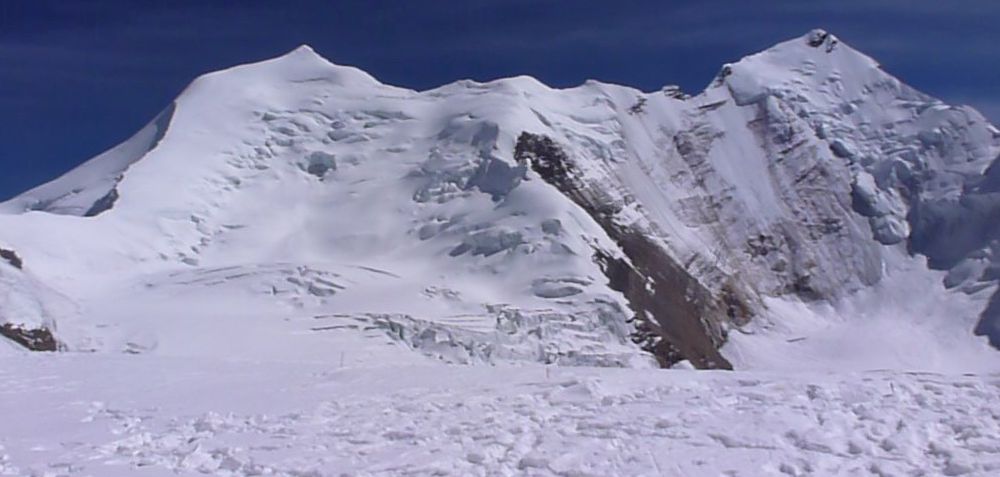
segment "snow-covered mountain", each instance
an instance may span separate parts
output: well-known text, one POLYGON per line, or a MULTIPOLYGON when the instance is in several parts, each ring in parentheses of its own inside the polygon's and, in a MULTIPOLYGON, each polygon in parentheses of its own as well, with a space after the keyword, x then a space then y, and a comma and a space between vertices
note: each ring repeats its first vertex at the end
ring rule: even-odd
POLYGON ((0 354, 25 346, 71 350, 360 363, 409 363, 426 358, 458 362, 530 361, 611 366, 670 366, 684 361, 701 368, 997 369, 1000 325, 1000 165, 1000 132, 972 108, 948 106, 901 83, 864 55, 819 29, 724 67, 704 92, 690 97, 672 86, 652 93, 592 81, 570 89, 552 89, 528 76, 482 83, 463 81, 421 92, 385 85, 358 69, 331 64, 305 45, 279 58, 209 74, 195 80, 169 107, 131 139, 48 183, 0 204, 0 322, 11 343, 0 343, 0 354))

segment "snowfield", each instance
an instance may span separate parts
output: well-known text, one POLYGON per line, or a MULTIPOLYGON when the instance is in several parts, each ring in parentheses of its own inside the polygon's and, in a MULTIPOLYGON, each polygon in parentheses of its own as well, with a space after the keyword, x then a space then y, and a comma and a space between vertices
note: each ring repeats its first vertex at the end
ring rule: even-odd
POLYGON ((777 373, 522 366, 404 366, 359 368, 326 363, 277 363, 114 355, 8 357, 0 373, 0 412, 4 416, 0 441, 0 476, 313 476, 468 475, 653 476, 948 475, 991 476, 1000 474, 1000 375, 951 375, 881 371, 849 373, 777 373))
POLYGON ((331 63, 305 45, 284 56, 201 76, 134 137, 62 176, 0 204, 0 476, 85 476, 593 475, 744 476, 777 475, 1000 475, 1000 132, 971 107, 946 105, 907 86, 832 35, 818 30, 725 66, 702 93, 690 96, 671 86, 652 93, 593 81, 568 89, 553 89, 529 77, 457 82, 424 92, 385 85, 361 70, 331 63))

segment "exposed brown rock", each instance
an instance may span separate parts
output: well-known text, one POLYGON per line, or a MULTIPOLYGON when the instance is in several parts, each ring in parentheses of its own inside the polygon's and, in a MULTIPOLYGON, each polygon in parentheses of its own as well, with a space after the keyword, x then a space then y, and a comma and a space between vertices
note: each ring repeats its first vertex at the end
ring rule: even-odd
POLYGON ((49 329, 45 327, 36 328, 36 329, 27 328, 9 323, 5 323, 0 326, 0 336, 3 336, 32 351, 57 351, 59 347, 58 343, 49 329))
POLYGON ((682 360, 688 360, 696 367, 706 369, 732 369, 731 365, 717 350, 725 341, 724 322, 740 322, 750 315, 749 308, 731 288, 718 299, 672 257, 647 233, 634 227, 620 225, 613 219, 622 206, 601 199, 600 191, 589 190, 565 153, 550 137, 522 132, 515 147, 515 159, 520 163, 527 163, 544 179, 585 210, 618 245, 621 251, 628 259, 618 258, 602 250, 595 250, 595 258, 608 278, 610 287, 624 294, 633 312, 636 331, 632 340, 654 356, 662 367, 667 367, 682 360))
POLYGON ((0 248, 0 259, 7 261, 11 265, 18 269, 22 269, 23 265, 23 261, 13 250, 9 250, 0 248))

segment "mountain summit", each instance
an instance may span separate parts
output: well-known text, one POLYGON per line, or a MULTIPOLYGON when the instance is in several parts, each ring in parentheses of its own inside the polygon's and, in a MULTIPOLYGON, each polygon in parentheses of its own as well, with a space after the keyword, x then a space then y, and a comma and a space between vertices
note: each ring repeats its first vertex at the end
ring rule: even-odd
POLYGON ((598 82, 557 90, 525 76, 480 83, 466 80, 422 92, 384 85, 360 69, 331 64, 306 45, 278 58, 201 76, 135 137, 51 181, 0 205, 0 247, 10 259, 0 260, 0 322, 11 346, 0 343, 0 353, 44 343, 63 350, 407 363, 424 358, 462 363, 516 361, 614 366, 673 366, 684 362, 700 368, 994 369, 997 356, 982 334, 1000 344, 1000 298, 993 294, 1000 276, 1000 211, 1000 133, 972 108, 950 106, 906 86, 831 34, 819 29, 725 66, 703 93, 689 98, 672 87, 650 93, 598 82))

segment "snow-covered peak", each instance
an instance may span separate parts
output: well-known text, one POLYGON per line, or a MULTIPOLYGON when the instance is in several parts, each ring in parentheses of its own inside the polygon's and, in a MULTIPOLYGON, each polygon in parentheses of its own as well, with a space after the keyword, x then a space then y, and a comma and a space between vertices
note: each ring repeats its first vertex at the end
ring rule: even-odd
POLYGON ((833 69, 844 71, 860 72, 880 67, 878 62, 847 44, 841 41, 837 36, 822 29, 815 29, 804 35, 781 42, 760 52, 743 58, 740 62, 749 65, 755 65, 759 68, 776 67, 780 69, 793 70, 801 69, 813 64, 817 66, 823 65, 833 69))
MULTIPOLYGON (((654 93, 594 81, 558 90, 525 76, 484 82, 465 80, 422 92, 385 85, 361 70, 328 62, 306 45, 277 58, 211 73, 196 79, 155 122, 119 147, 0 207, 0 239, 24 259, 25 271, 9 271, 11 283, 34 279, 79 305, 79 319, 38 315, 37 323, 63 322, 60 335, 71 349, 120 349, 185 354, 258 352, 283 357, 328 356, 331 336, 372 360, 390 357, 363 329, 405 346, 390 355, 410 359, 409 349, 454 361, 511 359, 628 365, 646 361, 651 350, 662 365, 685 359, 701 367, 750 366, 799 359, 808 348, 787 345, 799 333, 818 337, 832 312, 803 305, 833 306, 914 267, 906 255, 913 208, 923 200, 956 199, 1000 151, 993 131, 980 117, 915 92, 879 69, 877 63, 820 30, 735 62, 702 94, 689 98, 670 88, 654 93), (717 350, 740 328, 726 355, 717 350)), ((971 342, 970 305, 948 294, 946 313, 962 314, 949 343, 971 342)), ((885 349, 935 346, 930 333, 885 349)), ((891 366, 895 358, 884 353, 863 362, 891 366)), ((884 310, 884 316, 907 316, 908 307, 884 310)))
POLYGON ((327 59, 315 51, 310 45, 306 44, 302 44, 290 51, 284 56, 297 55, 309 55, 314 56, 324 61, 330 62, 327 59))
MULTIPOLYGON (((320 55, 308 45, 302 45, 287 53, 278 57, 258 62, 238 66, 206 74, 196 79, 181 95, 178 101, 184 101, 190 96, 195 96, 194 101, 218 102, 231 97, 249 100, 261 94, 273 94, 274 89, 291 89, 293 94, 301 95, 303 90, 319 88, 337 88, 341 94, 363 94, 363 92, 386 88, 383 84, 367 73, 355 67, 334 64, 320 55)), ((266 96, 264 100, 272 99, 266 96)))
POLYGON ((821 100, 829 103, 837 98, 850 100, 857 98, 865 93, 866 86, 884 82, 899 83, 881 69, 875 60, 843 43, 835 36, 819 28, 803 36, 780 43, 759 53, 748 56, 733 64, 724 67, 718 84, 728 86, 738 104, 748 104, 759 100, 769 94, 792 96, 791 100, 821 100), (801 96, 810 93, 818 93, 835 97, 814 98, 801 96))

